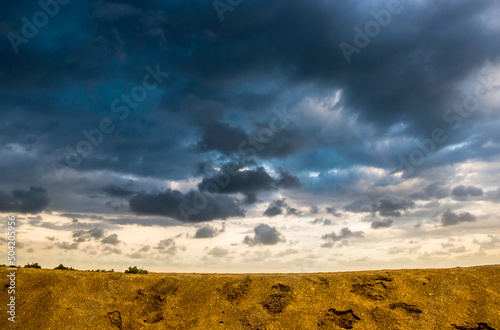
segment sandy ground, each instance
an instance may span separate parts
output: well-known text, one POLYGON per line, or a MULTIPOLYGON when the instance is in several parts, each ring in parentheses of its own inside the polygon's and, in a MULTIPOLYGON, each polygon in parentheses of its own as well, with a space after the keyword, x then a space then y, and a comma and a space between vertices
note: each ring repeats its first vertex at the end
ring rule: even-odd
POLYGON ((120 273, 97 273, 78 271, 35 269, 20 269, 16 271, 16 324, 7 320, 8 285, 7 268, 0 268, 0 273, 4 288, 0 295, 4 311, 0 321, 0 329, 250 329, 500 329, 500 265, 464 268, 405 270, 391 270, 356 272, 302 274, 197 274, 155 273, 144 275, 135 275, 120 273))

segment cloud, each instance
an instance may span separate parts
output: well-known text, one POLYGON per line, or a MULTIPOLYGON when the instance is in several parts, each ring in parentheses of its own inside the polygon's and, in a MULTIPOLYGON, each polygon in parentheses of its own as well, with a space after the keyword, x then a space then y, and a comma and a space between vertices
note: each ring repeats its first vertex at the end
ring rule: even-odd
POLYGON ((379 200, 378 204, 372 204, 372 212, 376 212, 378 211, 381 216, 390 216, 399 217, 402 215, 401 211, 405 211, 409 208, 415 207, 415 203, 410 200, 403 200, 393 197, 388 198, 383 198, 379 200))
POLYGON ((59 248, 63 249, 67 251, 68 250, 76 250, 78 247, 79 243, 77 242, 72 243, 64 242, 57 242, 55 245, 59 248))
POLYGON ((385 228, 389 227, 393 224, 393 220, 389 219, 385 219, 383 220, 373 221, 371 224, 371 228, 376 229, 381 228, 385 228))
POLYGON ((410 198, 418 200, 422 200, 441 199, 447 197, 449 194, 449 190, 448 188, 444 188, 441 183, 431 183, 425 187, 423 191, 416 193, 410 194, 410 198))
POLYGON ((364 233, 361 231, 351 231, 349 228, 346 227, 342 228, 339 234, 337 234, 333 232, 329 234, 324 234, 321 238, 328 241, 328 242, 321 245, 321 247, 332 247, 335 243, 340 241, 343 245, 348 245, 347 240, 351 238, 364 238, 364 233))
POLYGON ((326 226, 326 225, 330 225, 335 224, 331 221, 333 220, 321 218, 316 218, 309 223, 314 224, 322 224, 326 226))
POLYGON ((285 242, 286 240, 282 235, 277 229, 266 224, 260 224, 254 228, 254 237, 246 236, 245 237, 243 242, 251 246, 258 245, 275 245, 281 242, 285 242))
POLYGON ((101 243, 105 244, 116 245, 117 245, 121 242, 118 239, 118 238, 117 234, 112 234, 106 237, 101 240, 101 243))
POLYGON ((204 225, 199 227, 198 227, 195 234, 193 238, 201 239, 206 238, 212 238, 217 236, 225 231, 225 229, 224 224, 221 229, 218 229, 209 225, 204 225))
POLYGON ((27 213, 36 214, 45 210, 50 203, 50 201, 47 192, 44 188, 31 186, 28 190, 16 189, 12 191, 11 195, 6 194, 0 190, 0 212, 17 212, 25 214, 27 213))
POLYGON ((453 212, 449 209, 447 209, 447 211, 442 215, 441 220, 442 225, 445 226, 456 225, 460 223, 467 222, 474 222, 478 219, 477 218, 476 216, 468 212, 463 212, 457 215, 457 214, 453 212))
POLYGON ((235 199, 225 196, 219 196, 209 197, 192 190, 185 194, 178 191, 169 189, 169 190, 155 194, 151 193, 140 193, 136 195, 129 200, 129 204, 132 211, 139 215, 159 215, 169 217, 184 222, 200 222, 220 219, 224 220, 231 217, 240 217, 245 215, 235 199), (200 209, 196 208, 195 205, 200 205, 200 209), (187 215, 185 218, 182 214, 187 215))
POLYGON ((276 190, 280 188, 287 189, 299 188, 301 185, 299 178, 292 175, 282 168, 278 168, 279 178, 275 179, 269 175, 263 167, 257 167, 259 168, 247 170, 234 170, 228 173, 224 167, 223 174, 216 174, 214 177, 204 178, 198 186, 200 191, 211 191, 215 190, 222 194, 228 194, 241 193, 246 196, 246 203, 251 204, 257 202, 257 194, 262 191, 269 191, 276 190))
POLYGON ((488 235, 488 240, 484 241, 480 241, 476 239, 473 240, 473 243, 478 245, 480 246, 480 250, 487 250, 500 248, 500 238, 494 235, 488 235))
POLYGON ((171 256, 177 255, 176 254, 180 251, 184 251, 186 250, 185 246, 180 245, 180 246, 176 244, 174 238, 167 238, 169 239, 164 239, 159 241, 159 242, 154 248, 154 249, 158 250, 159 253, 163 254, 167 254, 171 256))
POLYGON ((342 213, 338 212, 336 208, 332 207, 327 207, 326 210, 327 213, 330 214, 331 214, 336 217, 342 217, 342 213))
POLYGON ((484 195, 483 189, 472 186, 468 186, 461 185, 454 187, 451 192, 451 194, 454 200, 464 201, 470 199, 468 198, 480 197, 484 195))
POLYGON ((219 258, 228 256, 230 253, 230 251, 228 249, 220 247, 213 247, 212 249, 208 250, 207 255, 208 255, 219 258))
POLYGON ((495 189, 497 190, 491 190, 486 192, 486 199, 495 202, 500 202, 500 188, 495 189))
POLYGON ((89 241, 93 239, 98 240, 104 237, 105 232, 102 228, 98 227, 95 227, 89 230, 76 230, 72 232, 72 235, 74 242, 85 242, 89 241))
POLYGON ((122 254, 122 250, 115 247, 108 246, 104 246, 102 250, 103 254, 107 255, 112 254, 122 254))
POLYGON ((128 197, 134 194, 134 191, 125 188, 112 184, 110 184, 103 188, 103 191, 107 194, 113 197, 120 197, 125 198, 123 197, 128 197))
POLYGON ((283 209, 288 207, 289 206, 285 203, 285 199, 279 199, 281 200, 276 200, 269 204, 268 208, 264 211, 263 215, 270 217, 275 217, 273 216, 279 215, 283 213, 283 209))

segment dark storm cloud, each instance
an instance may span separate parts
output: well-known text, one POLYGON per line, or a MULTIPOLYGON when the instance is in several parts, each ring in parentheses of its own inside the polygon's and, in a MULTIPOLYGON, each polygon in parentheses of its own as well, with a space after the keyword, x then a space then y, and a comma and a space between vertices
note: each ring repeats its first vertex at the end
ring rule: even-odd
POLYGON ((373 221, 371 224, 371 228, 375 229, 382 228, 386 228, 392 226, 393 222, 393 220, 389 219, 383 219, 385 220, 381 220, 373 221))
POLYGON ((240 128, 235 128, 223 123, 215 122, 210 122, 205 126, 201 141, 197 144, 200 151, 207 151, 216 150, 225 154, 229 154, 237 152, 240 144, 248 138, 244 130, 240 128))
POLYGON ((0 212, 17 212, 26 214, 27 213, 35 214, 44 211, 50 203, 50 200, 46 190, 40 187, 30 187, 29 190, 16 189, 9 195, 1 191, 0 192, 0 212))
POLYGON ((328 241, 328 242, 321 245, 323 247, 331 247, 337 242, 342 242, 343 246, 347 244, 347 240, 351 238, 364 238, 364 233, 361 231, 351 231, 349 228, 346 227, 342 228, 339 234, 337 234, 333 232, 329 234, 324 234, 321 238, 328 241))
POLYGON ((219 193, 226 194, 241 193, 247 196, 246 201, 249 204, 256 203, 258 192, 274 190, 281 188, 286 189, 301 188, 301 183, 299 178, 292 175, 282 168, 278 168, 279 178, 277 179, 270 176, 262 166, 255 169, 239 171, 239 170, 228 172, 224 170, 224 174, 216 174, 214 177, 204 178, 198 187, 201 192, 206 190, 212 191, 211 186, 216 187, 219 193))
MULTIPOLYGON (((427 138, 432 128, 450 124, 443 121, 443 112, 455 102, 465 97, 459 89, 465 79, 476 74, 487 61, 498 65, 500 50, 500 30, 484 19, 484 14, 499 9, 496 1, 441 1, 437 7, 433 1, 401 2, 403 12, 392 16, 391 23, 348 63, 339 47, 340 42, 354 43, 356 25, 362 29, 373 18, 370 12, 385 9, 388 2, 338 2, 318 0, 256 1, 245 2, 221 22, 210 1, 174 1, 132 0, 124 4, 100 1, 69 2, 29 43, 20 45, 16 55, 6 35, 11 31, 21 34, 22 18, 40 9, 36 3, 8 2, 1 8, 5 18, 0 24, 4 37, 0 41, 0 95, 3 101, 0 116, 0 179, 2 191, 11 191, 19 179, 25 186, 42 185, 52 193, 58 191, 65 196, 72 188, 64 183, 54 183, 50 188, 39 182, 53 176, 51 161, 65 159, 67 145, 74 149, 79 142, 86 139, 82 131, 95 129, 102 118, 109 117, 117 128, 74 170, 81 174, 90 171, 104 171, 161 180, 186 180, 201 174, 197 165, 237 157, 239 143, 254 138, 260 128, 269 126, 271 109, 286 106, 306 115, 273 136, 272 141, 256 153, 255 167, 266 161, 275 168, 292 162, 291 172, 301 177, 306 188, 321 193, 323 187, 308 185, 306 172, 365 165, 392 168, 399 153, 410 152, 415 145, 400 145, 374 154, 377 139, 383 137, 392 146, 402 140, 427 138), (123 122, 110 106, 140 84, 147 73, 145 67, 158 65, 171 74, 137 106, 123 122), (339 103, 327 109, 316 124, 306 101, 327 98, 341 89, 339 103), (336 127, 325 125, 339 108, 345 116, 336 127), (405 129, 391 134, 391 126, 406 123, 405 129), (351 126, 346 118, 355 118, 351 126)), ((477 136, 477 141, 433 161, 452 164, 469 159, 486 159, 498 154, 498 149, 486 147, 489 135, 497 137, 496 121, 483 119, 478 110, 458 131, 446 131, 450 138, 436 149, 477 136)), ((137 214, 166 216, 183 221, 177 203, 192 205, 192 195, 170 191, 163 193, 140 193, 130 199, 130 208, 137 214)), ((256 203, 258 192, 298 186, 298 179, 283 177, 271 180, 262 173, 254 174, 255 182, 239 176, 223 193, 244 193, 248 203, 256 203)), ((192 221, 223 219, 244 214, 233 199, 218 195, 208 208, 191 217, 192 221)), ((46 209, 49 198, 37 200, 35 192, 20 201, 6 193, 0 193, 0 212, 38 213, 46 209)), ((375 198, 360 206, 350 205, 356 212, 378 212, 383 216, 398 216, 412 205, 391 200, 384 202, 375 198)), ((341 195, 351 197, 349 189, 361 176, 353 172, 345 179, 320 173, 317 181, 341 195)), ((427 187, 410 199, 441 199, 445 191, 427 187)), ((132 197, 132 192, 116 183, 105 188, 104 192, 113 197, 132 197)), ((102 184, 94 187, 96 193, 102 193, 102 184)), ((433 164, 422 164, 420 171, 433 164)))
POLYGON ((254 228, 254 237, 246 236, 245 237, 243 242, 251 246, 258 245, 275 245, 281 242, 285 242, 286 240, 282 235, 277 229, 266 224, 260 224, 254 228))
POLYGON ((459 214, 456 214, 449 209, 442 215, 441 220, 442 226, 445 226, 456 225, 460 223, 467 222, 474 222, 478 219, 477 218, 476 216, 468 212, 463 212, 459 214))
POLYGON ((103 188, 103 191, 107 194, 113 197, 128 197, 134 194, 134 191, 125 188, 112 184, 110 184, 103 188))
POLYGON ((212 226, 208 225, 204 225, 199 227, 198 227, 195 234, 193 238, 197 238, 201 239, 206 238, 212 238, 217 236, 225 231, 224 225, 221 229, 218 229, 212 226))
POLYGON ((169 189, 169 190, 155 194, 149 193, 140 193, 136 195, 129 200, 129 204, 132 211, 139 215, 159 215, 185 222, 198 222, 222 219, 226 219, 230 217, 237 217, 244 216, 244 213, 238 204, 235 199, 225 196, 202 197, 198 192, 192 190, 185 194, 178 191, 169 189), (199 210, 193 205, 199 205, 196 203, 202 203, 199 210), (182 209, 184 205, 189 209, 182 209), (201 199, 206 198, 204 203, 201 199))
POLYGON ((455 187, 454 187, 451 192, 452 198, 456 200, 463 201, 464 201, 470 198, 479 197, 483 196, 484 194, 483 190, 480 188, 472 186, 468 186, 460 185, 455 187))

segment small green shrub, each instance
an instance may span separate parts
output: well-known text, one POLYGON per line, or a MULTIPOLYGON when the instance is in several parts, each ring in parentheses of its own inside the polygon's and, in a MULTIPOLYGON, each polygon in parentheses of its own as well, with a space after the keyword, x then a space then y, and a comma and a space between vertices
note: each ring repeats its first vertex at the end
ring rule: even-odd
POLYGON ((133 266, 135 267, 129 267, 128 270, 125 270, 125 273, 138 274, 148 274, 148 271, 141 268, 138 269, 137 266, 133 266))
POLYGON ((108 271, 104 269, 100 270, 102 269, 96 269, 98 270, 91 269, 93 270, 87 270, 90 272, 114 272, 114 269, 112 269, 108 271))
POLYGON ((25 265, 24 268, 41 268, 41 266, 37 263, 29 263, 25 265))
POLYGON ((61 264, 55 268, 54 269, 66 270, 70 270, 74 271, 76 270, 72 267, 68 267, 70 268, 63 266, 65 265, 61 264))

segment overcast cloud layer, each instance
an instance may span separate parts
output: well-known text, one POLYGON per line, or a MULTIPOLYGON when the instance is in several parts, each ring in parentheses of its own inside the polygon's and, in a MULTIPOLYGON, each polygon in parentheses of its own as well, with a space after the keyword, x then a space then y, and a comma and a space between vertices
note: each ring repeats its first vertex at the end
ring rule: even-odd
MULTIPOLYGON (((19 263, 34 261, 50 268, 64 262, 76 268, 124 268, 134 264, 158 271, 328 271, 354 269, 472 265, 497 262, 500 251, 500 178, 497 173, 500 161, 500 5, 495 1, 329 1, 325 0, 155 1, 54 1, 4 4, 0 17, 0 99, 0 214, 18 216, 19 263)), ((5 246, 5 230, 0 239, 5 246)))

